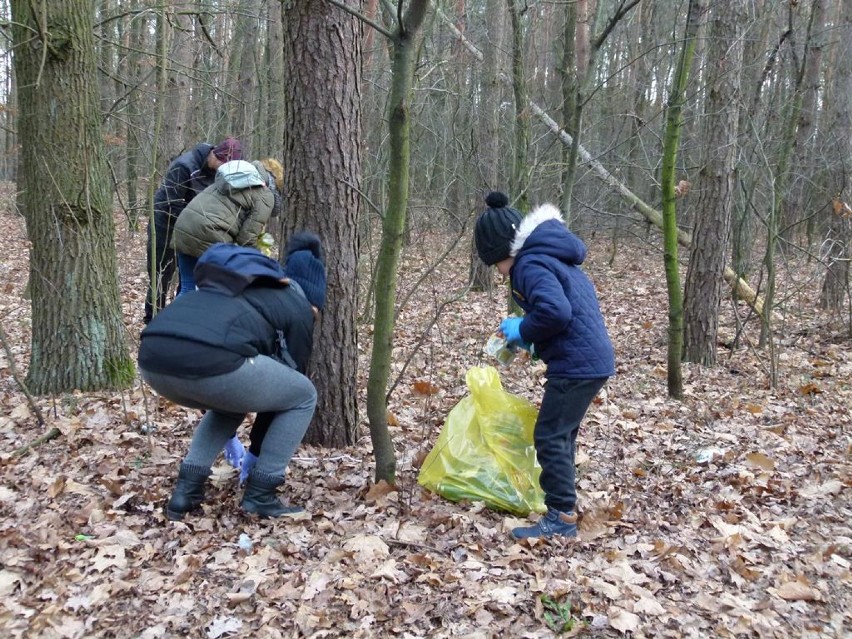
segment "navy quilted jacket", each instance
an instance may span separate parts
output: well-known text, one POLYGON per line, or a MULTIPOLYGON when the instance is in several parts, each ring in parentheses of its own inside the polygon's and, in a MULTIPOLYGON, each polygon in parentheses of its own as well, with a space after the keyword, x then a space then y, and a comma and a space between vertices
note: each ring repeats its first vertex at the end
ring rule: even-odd
POLYGON ((580 267, 586 256, 586 248, 582 241, 567 229, 558 210, 552 205, 544 204, 522 219, 511 247, 511 255, 516 259, 510 272, 514 299, 526 313, 519 329, 523 340, 534 345, 535 351, 547 365, 547 376, 557 378, 594 379, 611 377, 615 373, 613 348, 606 329, 592 282, 580 267))

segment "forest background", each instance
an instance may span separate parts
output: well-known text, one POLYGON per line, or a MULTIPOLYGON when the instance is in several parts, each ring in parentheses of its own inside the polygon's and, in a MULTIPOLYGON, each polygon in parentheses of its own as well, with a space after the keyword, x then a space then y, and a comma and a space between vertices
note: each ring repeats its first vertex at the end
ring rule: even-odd
MULTIPOLYGON (((849 161, 852 156, 852 1, 780 2, 454 2, 219 1, 171 2, 69 0, 61 3, 2 2, 6 40, 0 164, 4 182, 0 314, 4 454, 0 492, 2 624, 5 636, 232 636, 551 636, 559 632, 600 636, 843 636, 850 627, 849 432, 849 161), (282 241, 297 226, 317 229, 329 247, 330 307, 320 323, 314 371, 321 403, 306 446, 294 462, 286 491, 312 513, 299 523, 257 522, 239 515, 233 472, 219 465, 211 503, 195 520, 168 525, 159 512, 197 416, 150 395, 132 369, 145 286, 144 233, 151 197, 170 158, 202 140, 214 141, 235 134, 250 158, 276 156, 284 162, 286 214, 274 232, 282 241), (469 230, 491 188, 506 190, 520 210, 552 200, 590 247, 589 264, 618 353, 618 373, 590 412, 581 440, 582 544, 517 546, 505 536, 511 520, 475 504, 450 504, 417 488, 417 469, 452 406, 465 394, 464 371, 487 362, 480 349, 506 311, 505 289, 473 259, 469 230)), ((519 364, 500 371, 508 390, 538 401, 543 370, 519 364)))

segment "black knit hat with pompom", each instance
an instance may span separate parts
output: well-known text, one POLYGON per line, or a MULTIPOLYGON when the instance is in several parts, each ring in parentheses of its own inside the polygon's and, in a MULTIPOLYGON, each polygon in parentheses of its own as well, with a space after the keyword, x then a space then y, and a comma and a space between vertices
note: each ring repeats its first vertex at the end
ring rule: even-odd
POLYGON ((322 310, 325 303, 327 286, 324 253, 320 238, 314 233, 303 231, 293 235, 287 246, 287 255, 284 267, 287 276, 297 283, 301 288, 310 304, 322 310))
POLYGON ((486 195, 485 202, 488 208, 477 219, 474 235, 478 254, 481 260, 487 265, 491 266, 509 257, 510 253, 510 247, 522 217, 517 210, 508 206, 509 202, 508 198, 504 193, 495 191, 486 195))

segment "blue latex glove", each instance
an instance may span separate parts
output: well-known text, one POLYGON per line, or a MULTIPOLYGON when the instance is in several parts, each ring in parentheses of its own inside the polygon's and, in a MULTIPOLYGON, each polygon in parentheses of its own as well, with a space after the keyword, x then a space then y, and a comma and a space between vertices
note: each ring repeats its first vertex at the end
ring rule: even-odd
POLYGON ((524 346, 520 333, 520 325, 522 321, 522 318, 514 317, 507 317, 500 323, 500 331, 510 346, 524 346))
POLYGON ((224 449, 224 456, 226 461, 234 468, 240 468, 241 463, 246 451, 243 445, 236 435, 226 442, 224 449))
POLYGON ((245 483, 251 471, 258 461, 258 457, 253 454, 249 451, 247 451, 242 459, 242 463, 240 467, 240 471, 239 480, 240 484, 245 483))

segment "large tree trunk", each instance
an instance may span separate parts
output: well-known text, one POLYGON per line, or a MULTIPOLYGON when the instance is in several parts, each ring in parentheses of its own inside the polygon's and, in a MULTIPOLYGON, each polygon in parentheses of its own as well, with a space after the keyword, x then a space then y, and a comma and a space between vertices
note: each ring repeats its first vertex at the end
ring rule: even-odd
POLYGON ((134 379, 134 367, 123 340, 124 331, 118 287, 110 179, 104 157, 93 37, 94 3, 83 0, 44 3, 35 15, 29 1, 12 2, 15 69, 19 83, 19 129, 23 160, 19 184, 19 205, 25 216, 30 243, 30 287, 32 298, 32 343, 27 385, 36 394, 111 388, 127 385, 134 379))
POLYGON ((356 342, 357 298, 357 223, 359 207, 361 114, 360 107, 361 71, 360 60, 361 24, 324 0, 287 0, 282 5, 284 60, 283 102, 280 106, 284 116, 283 163, 284 167, 284 206, 282 247, 293 230, 306 229, 318 232, 325 246, 328 283, 327 303, 317 326, 310 376, 318 391, 318 411, 306 438, 307 442, 337 447, 353 444, 357 435, 357 346, 356 342))
POLYGON ((740 2, 735 1, 715 3, 711 11, 705 105, 701 136, 706 154, 696 188, 699 199, 684 296, 684 360, 710 366, 715 365, 719 309, 735 196, 735 174, 740 96, 739 74, 730 72, 742 64, 742 31, 744 23, 740 2))

